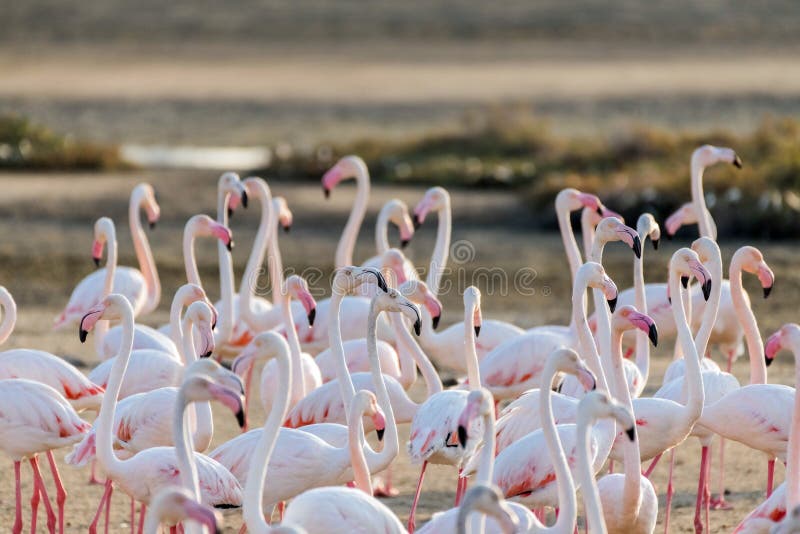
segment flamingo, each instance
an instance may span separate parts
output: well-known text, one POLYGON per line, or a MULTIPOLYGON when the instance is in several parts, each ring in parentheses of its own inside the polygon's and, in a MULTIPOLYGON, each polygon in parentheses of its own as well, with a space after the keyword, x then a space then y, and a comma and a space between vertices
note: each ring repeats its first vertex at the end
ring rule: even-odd
MULTIPOLYGON (((120 351, 115 360, 96 426, 97 438, 97 458, 106 475, 130 496, 146 505, 154 493, 166 485, 174 485, 181 474, 175 447, 156 447, 147 449, 126 460, 118 459, 113 450, 113 423, 118 397, 131 353, 134 320, 132 307, 125 297, 114 293, 106 297, 86 314, 80 323, 80 337, 83 342, 99 320, 120 320, 124 330, 120 351)), ((201 485, 203 492, 203 503, 215 506, 241 506, 241 489, 237 481, 219 464, 207 457, 195 453, 194 458, 199 462, 201 485)), ((98 512, 90 526, 90 531, 95 532, 99 516, 98 512)), ((110 498, 108 484, 102 500, 110 498)), ((178 451, 186 450, 183 446, 178 451)))
MULTIPOLYGON (((655 527, 658 509, 658 503, 656 493, 650 480, 641 474, 641 462, 639 445, 632 439, 623 442, 624 474, 609 474, 600 479, 597 483, 607 528, 610 533, 652 533, 655 527)), ((633 412, 630 390, 619 386, 625 382, 622 351, 622 330, 633 324, 642 331, 647 331, 656 345, 655 324, 650 317, 637 311, 634 306, 623 306, 614 313, 612 320, 612 330, 611 343, 614 380, 618 385, 621 403, 629 413, 633 412)))
MULTIPOLYGON (((415 514, 421 491, 426 468, 429 463, 455 466, 458 470, 458 481, 456 495, 457 506, 466 487, 466 478, 461 476, 464 462, 476 451, 477 443, 472 444, 469 448, 458 446, 458 437, 457 421, 467 402, 468 391, 452 389, 438 392, 430 396, 417 409, 411 422, 409 441, 407 445, 408 453, 414 463, 422 463, 416 491, 408 520, 408 531, 413 532, 415 528, 415 514)), ((463 334, 464 340, 463 358, 466 362, 470 390, 478 390, 481 384, 475 341, 481 329, 480 292, 475 286, 469 286, 463 294, 464 308, 463 334)), ((480 424, 476 424, 475 431, 479 431, 480 424)))
MULTIPOLYGON (((360 450, 364 450, 363 422, 360 415, 351 415, 348 426, 350 434, 348 444, 343 447, 332 446, 316 436, 302 430, 281 427, 269 465, 275 480, 280 480, 281 484, 266 484, 262 502, 269 507, 311 488, 345 483, 353 479, 350 451, 353 443, 358 441, 360 450)), ((388 293, 379 292, 372 300, 369 328, 371 373, 377 393, 378 405, 384 416, 372 422, 378 428, 385 427, 386 433, 384 447, 380 452, 366 451, 366 462, 369 472, 377 472, 386 468, 397 455, 399 446, 395 418, 377 356, 376 329, 378 314, 383 311, 402 312, 417 322, 419 321, 419 309, 395 290, 389 288, 388 293)), ((254 430, 237 437, 217 448, 211 455, 229 468, 240 481, 247 478, 247 463, 263 431, 254 430)), ((281 379, 278 383, 281 389, 289 382, 286 368, 280 368, 281 379)), ((276 339, 280 339, 273 334, 266 333, 276 339)))
POLYGON ((356 182, 357 190, 355 199, 348 219, 336 249, 334 265, 336 269, 353 264, 353 252, 362 221, 365 215, 370 191, 370 176, 365 162, 359 156, 351 155, 342 158, 323 175, 322 182, 323 191, 326 199, 330 197, 331 191, 341 182, 347 179, 354 178, 356 182))
MULTIPOLYGON (((384 204, 377 217, 375 233, 375 240, 377 255, 365 261, 362 265, 363 267, 382 268, 382 255, 391 248, 388 241, 388 228, 390 222, 399 229, 401 243, 399 248, 404 249, 413 237, 414 233, 414 226, 411 220, 406 203, 398 199, 391 199, 384 204)), ((418 280, 419 276, 413 264, 406 259, 403 264, 403 271, 406 279, 418 280)))
POLYGON ((189 490, 176 486, 174 487, 166 487, 158 491, 151 500, 148 514, 144 526, 144 534, 158 534, 160 524, 165 523, 169 525, 175 525, 186 519, 194 521, 205 526, 213 533, 221 532, 222 516, 212 508, 202 504, 195 500, 189 490))
MULTIPOLYGON (((787 527, 792 523, 797 523, 800 500, 800 489, 797 484, 800 479, 800 421, 800 397, 794 395, 791 425, 786 452, 786 480, 764 501, 745 517, 735 530, 736 533, 767 532, 772 527, 771 532, 795 532, 787 527), (779 522, 783 522, 780 527, 776 526, 779 522), (791 515, 786 513, 792 509, 791 515)), ((770 365, 777 354, 784 348, 794 353, 795 365, 796 383, 800 383, 800 326, 795 323, 787 323, 769 337, 765 346, 765 364, 770 365)))
MULTIPOLYGON (((99 409, 103 394, 103 388, 93 383, 81 372, 63 359, 44 351, 29 349, 13 349, 0 352, 0 379, 22 378, 46 384, 54 389, 65 398, 76 411, 99 409)), ((5 313, 0 326, 0 344, 4 343, 14 330, 17 316, 15 300, 5 287, 0 286, 0 305, 5 313)))
MULTIPOLYGON (((144 209, 150 225, 154 227, 160 216, 160 209, 155 197, 155 193, 151 185, 143 183, 136 186, 132 191, 129 204, 129 224, 135 251, 140 268, 120 267, 113 274, 113 290, 123 294, 131 301, 136 315, 150 313, 157 308, 160 301, 161 291, 160 281, 147 237, 143 230, 139 212, 144 209)), ((58 330, 77 324, 87 310, 105 296, 104 289, 107 285, 106 276, 106 269, 99 269, 86 277, 75 287, 65 308, 55 320, 54 329, 58 330)), ((94 254, 95 263, 99 265, 99 253, 94 254)), ((106 326, 102 325, 100 335, 105 333, 106 326)), ((99 247, 96 240, 95 247, 99 247)))
MULTIPOLYGON (((448 258, 450 246, 451 230, 452 225, 450 195, 443 187, 433 187, 427 191, 414 209, 415 226, 422 225, 428 214, 436 211, 438 215, 438 225, 435 246, 429 265, 426 283, 432 295, 437 296, 448 258)), ((425 316, 419 342, 427 354, 437 363, 465 374, 464 362, 460 357, 462 346, 464 325, 460 323, 453 324, 442 332, 436 333, 431 321, 425 316)), ((479 361, 490 351, 508 339, 522 334, 524 330, 507 322, 495 320, 482 321, 482 335, 476 346, 479 361)))
MULTIPOLYGON (((548 330, 532 332, 513 338, 486 355, 481 364, 481 375, 484 380, 483 384, 490 389, 497 399, 514 399, 529 388, 538 386, 538 382, 544 362, 552 350, 560 345, 564 345, 564 337, 561 333, 548 330)), ((622 241, 632 248, 636 256, 641 255, 641 247, 638 235, 634 230, 626 226, 613 216, 602 220, 597 229, 592 260, 601 264, 603 248, 607 242, 622 241)), ((598 311, 604 308, 603 297, 595 296, 595 306, 598 311)), ((604 295, 604 289, 595 289, 596 295, 604 295)), ((605 346, 600 338, 600 347, 605 346)), ((604 313, 598 313, 602 318, 604 313)))
MULTIPOLYGON (((505 407, 500 413, 497 425, 497 450, 500 452, 515 441, 542 427, 544 421, 539 417, 541 396, 539 388, 528 390, 505 407)), ((587 324, 585 311, 583 307, 584 295, 589 287, 597 287, 603 289, 610 304, 616 299, 617 291, 613 281, 608 277, 600 264, 593 262, 587 262, 578 269, 576 273, 572 297, 572 324, 577 325, 576 333, 584 336, 589 343, 593 343, 587 325, 585 331, 582 326, 587 324)), ((574 423, 579 399, 556 392, 550 394, 555 424, 574 423)))
POLYGON ((484 534, 483 525, 476 529, 468 525, 469 513, 478 512, 492 518, 496 521, 498 531, 504 534, 513 534, 519 531, 520 525, 512 510, 504 500, 499 489, 494 486, 479 484, 468 490, 465 494, 462 504, 457 510, 457 516, 455 520, 458 534, 484 534))
POLYGON ((604 534, 608 532, 604 515, 604 511, 597 483, 595 479, 595 471, 591 456, 592 442, 591 425, 600 418, 612 418, 625 429, 626 434, 634 446, 636 437, 634 416, 628 407, 621 403, 616 401, 605 392, 599 391, 590 391, 579 402, 576 419, 578 448, 577 453, 577 476, 583 493, 587 527, 588 534, 604 534))

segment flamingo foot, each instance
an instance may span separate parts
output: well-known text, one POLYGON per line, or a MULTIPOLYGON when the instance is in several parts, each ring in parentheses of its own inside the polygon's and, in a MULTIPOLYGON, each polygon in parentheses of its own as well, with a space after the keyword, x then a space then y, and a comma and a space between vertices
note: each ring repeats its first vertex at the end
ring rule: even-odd
POLYGON ((375 477, 373 481, 373 496, 377 497, 388 498, 395 497, 399 495, 399 490, 392 485, 390 480, 384 480, 379 477, 375 477))
POLYGON ((97 478, 96 471, 96 460, 92 460, 91 467, 90 477, 88 483, 91 485, 104 485, 106 481, 102 481, 97 478))
POLYGON ((714 510, 732 510, 733 506, 725 500, 724 496, 719 496, 721 497, 716 497, 711 499, 710 504, 710 508, 714 510))

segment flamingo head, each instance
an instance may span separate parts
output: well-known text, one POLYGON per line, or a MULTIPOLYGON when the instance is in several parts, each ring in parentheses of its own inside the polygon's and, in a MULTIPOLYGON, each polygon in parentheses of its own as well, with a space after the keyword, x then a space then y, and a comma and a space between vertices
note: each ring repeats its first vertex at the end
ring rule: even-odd
POLYGON ((612 418, 616 420, 625 431, 626 434, 631 441, 635 441, 636 435, 636 424, 634 414, 623 404, 615 400, 606 392, 596 390, 588 393, 580 400, 578 407, 578 423, 592 421, 601 418, 612 418))
POLYGON ((153 187, 149 184, 141 184, 137 187, 143 188, 143 193, 141 205, 145 212, 150 228, 153 229, 156 225, 160 218, 160 207, 157 201, 156 193, 153 187))
POLYGON ((767 366, 771 365, 777 353, 784 348, 790 348, 794 346, 800 346, 800 325, 793 323, 787 323, 769 337, 765 345, 765 362, 767 366))
POLYGON ((193 216, 187 223, 185 231, 192 233, 196 236, 209 237, 216 237, 225 245, 230 252, 233 248, 234 244, 231 230, 226 226, 214 220, 209 216, 201 214, 193 216))
POLYGON ((687 248, 681 248, 674 253, 670 262, 670 271, 681 277, 682 283, 686 286, 690 277, 694 276, 701 285, 702 292, 705 300, 707 301, 710 295, 712 283, 711 275, 701 262, 697 253, 691 249, 687 248))
POLYGON ((288 359, 289 351, 288 343, 285 337, 275 330, 257 334, 253 339, 239 354, 232 364, 231 369, 237 376, 242 377, 247 369, 256 361, 266 361, 279 355, 284 356, 288 359))
POLYGON ((342 158, 322 176, 322 187, 325 198, 329 198, 331 192, 341 181, 360 176, 368 176, 367 169, 365 162, 359 156, 350 155, 342 158))
POLYGON ((248 195, 245 186, 237 173, 233 172, 225 172, 220 177, 218 181, 218 193, 226 198, 227 211, 230 217, 240 204, 245 208, 248 208, 248 195))
POLYGON ((584 208, 593 211, 600 217, 604 216, 604 207, 601 201, 595 194, 585 193, 573 188, 565 188, 559 192, 556 198, 556 207, 557 211, 563 211, 572 212, 584 208))
POLYGON ((774 274, 763 258, 763 254, 756 248, 751 246, 745 246, 737 250, 732 261, 740 264, 743 271, 757 275, 762 287, 764 299, 769 296, 774 285, 774 274))
POLYGON ((239 389, 234 390, 217 383, 208 376, 196 375, 185 379, 180 387, 179 394, 179 399, 182 392, 187 406, 189 402, 206 402, 215 400, 228 408, 235 416, 240 427, 244 427, 246 423, 246 417, 244 409, 244 397, 239 389))
POLYGON ((378 404, 375 394, 367 390, 359 390, 356 394, 352 402, 358 411, 363 413, 364 416, 370 418, 375 428, 378 439, 382 441, 386 426, 385 414, 378 404))
POLYGON ((602 291, 608 303, 611 312, 613 313, 616 307, 618 296, 618 290, 614 282, 607 275, 603 267, 598 263, 589 261, 580 266, 576 276, 576 280, 586 280, 586 286, 602 291))
POLYGON ((415 280, 410 280, 402 284, 398 289, 403 295, 416 304, 420 306, 424 306, 428 311, 431 316, 433 329, 436 330, 439 324, 443 308, 441 303, 437 297, 431 293, 428 287, 423 281, 415 280))
POLYGON ((211 358, 203 358, 193 362, 187 366, 184 375, 184 379, 193 376, 205 376, 209 377, 218 384, 234 391, 244 394, 244 385, 240 377, 234 372, 225 368, 215 360, 211 358))
POLYGON ((273 199, 273 209, 277 211, 278 223, 286 234, 290 231, 293 223, 293 214, 289 207, 285 198, 281 196, 278 196, 273 199))
POLYGON ((692 242, 691 249, 696 252, 700 260, 704 265, 714 260, 721 261, 721 255, 720 250, 717 244, 713 239, 706 237, 701 237, 692 242))
POLYGON ((125 296, 113 293, 104 298, 96 304, 84 315, 79 323, 79 336, 81 343, 85 342, 88 334, 95 326, 99 320, 103 320, 116 321, 121 319, 124 311, 133 316, 133 310, 131 304, 125 296))
POLYGON ((464 292, 463 298, 466 316, 465 317, 465 325, 471 323, 473 326, 475 337, 479 337, 482 325, 481 298, 480 290, 474 286, 468 286, 464 292))
POLYGON ((486 388, 481 388, 471 391, 468 395, 466 405, 459 416, 457 429, 458 441, 462 448, 466 448, 469 437, 468 431, 473 421, 478 418, 486 416, 494 412, 495 408, 495 402, 492 394, 486 388))
POLYGON ((334 274, 332 285, 332 290, 333 294, 346 295, 353 294, 355 290, 365 283, 376 284, 381 291, 386 291, 388 287, 383 274, 377 269, 367 267, 347 266, 336 270, 334 274))
POLYGON ((405 270, 406 258, 400 250, 395 248, 389 248, 381 257, 381 269, 384 275, 388 280, 391 287, 398 287, 407 281, 405 270))
POLYGON ((620 307, 614 314, 612 320, 612 328, 618 331, 624 331, 634 329, 639 329, 647 334, 653 346, 657 346, 658 340, 658 334, 656 325, 652 318, 645 314, 640 312, 633 306, 628 305, 620 307))
POLYGON ((116 246, 116 242, 115 227, 113 221, 107 217, 101 217, 96 222, 94 228, 94 238, 92 248, 92 257, 96 266, 99 267, 102 257, 103 250, 107 241, 112 241, 114 246, 116 246))
POLYGON ((742 161, 733 149, 725 147, 719 147, 711 145, 702 145, 695 150, 692 155, 691 162, 693 167, 705 168, 720 162, 729 163, 740 169, 742 168, 742 161))
POLYGON ((508 504, 499 488, 493 485, 479 484, 467 490, 458 511, 456 522, 459 532, 465 532, 469 514, 474 510, 493 518, 503 534, 510 534, 518 531, 519 521, 515 512, 508 504))
POLYGON ((210 357, 214 350, 215 344, 212 327, 215 320, 216 316, 211 307, 203 300, 197 300, 189 305, 185 314, 184 321, 190 321, 197 330, 201 341, 197 352, 201 358, 206 358, 210 357))
POLYGON ((660 227, 651 213, 643 213, 637 221, 637 232, 642 239, 648 237, 650 238, 654 250, 658 250, 659 242, 661 235, 660 227))
POLYGON ((378 312, 399 312, 413 321, 415 334, 419 336, 421 329, 421 316, 419 308, 415 304, 405 297, 397 290, 389 287, 386 292, 379 292, 373 297, 371 307, 378 312))
POLYGON ((581 214, 582 223, 593 228, 597 226, 602 219, 608 217, 614 217, 624 223, 624 217, 620 214, 600 204, 599 209, 592 207, 583 207, 581 214))
POLYGON ((586 391, 593 391, 596 387, 596 380, 595 376, 585 363, 574 350, 561 347, 554 350, 549 357, 549 362, 555 366, 556 371, 563 373, 574 375, 579 381, 586 391))
POLYGON ((397 199, 392 199, 385 204, 382 210, 386 212, 388 220, 398 228, 400 235, 401 245, 401 249, 405 248, 413 237, 415 229, 410 216, 407 204, 401 200, 397 199))
POLYGON ((421 200, 417 204, 414 209, 414 225, 416 229, 423 224, 428 214, 433 211, 438 211, 450 205, 450 195, 444 188, 437 186, 428 189, 421 200))
POLYGON ((213 330, 216 326, 218 318, 218 313, 215 307, 201 286, 195 284, 187 283, 180 287, 175 295, 175 299, 178 299, 182 306, 188 306, 195 302, 203 302, 208 306, 212 314, 211 323, 211 329, 213 330))
POLYGON ((159 516, 164 524, 177 524, 186 519, 190 519, 201 525, 206 527, 208 531, 215 534, 221 532, 222 518, 221 514, 209 506, 197 502, 188 489, 176 486, 168 486, 158 492, 151 501, 151 512, 159 516))
POLYGON ((288 293, 290 298, 298 300, 302 304, 307 316, 309 326, 313 326, 316 314, 316 302, 309 290, 308 285, 305 279, 298 275, 292 275, 285 281, 285 289, 288 293))
POLYGON ((622 241, 632 249, 637 258, 641 258, 641 241, 637 232, 633 229, 627 226, 618 219, 613 217, 607 217, 600 221, 597 227, 595 239, 596 242, 606 243, 616 241, 622 241))
POLYGON ((664 224, 667 231, 666 235, 668 239, 672 238, 682 226, 693 224, 697 224, 697 218, 693 203, 689 202, 684 204, 669 216, 667 218, 664 224))

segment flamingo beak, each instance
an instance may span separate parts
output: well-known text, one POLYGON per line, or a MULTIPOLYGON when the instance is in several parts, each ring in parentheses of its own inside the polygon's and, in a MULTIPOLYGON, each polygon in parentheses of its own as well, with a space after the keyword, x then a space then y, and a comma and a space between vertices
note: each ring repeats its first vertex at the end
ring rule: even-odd
POLYGON ((684 289, 688 288, 689 278, 688 276, 681 276, 681 283, 684 289))
POLYGON ((657 328, 655 324, 656 323, 653 323, 649 325, 648 333, 648 337, 654 347, 657 347, 658 343, 658 337, 657 328))
POLYGON ((608 299, 607 301, 611 314, 615 311, 618 299, 618 297, 614 297, 613 299, 608 299))
POLYGON ((330 198, 330 189, 329 189, 323 185, 322 189, 323 189, 324 198, 326 199, 326 200, 330 198))
POLYGON ((633 246, 632 248, 635 255, 637 259, 641 257, 642 249, 641 245, 641 241, 638 235, 638 234, 634 236, 633 241, 633 246))
POLYGON ((462 448, 466 448, 468 438, 468 434, 467 429, 463 425, 459 425, 457 431, 458 442, 462 448))
POLYGON ((635 441, 636 437, 636 429, 634 425, 633 427, 626 429, 625 432, 631 442, 635 441))
POLYGON ((409 243, 411 241, 408 239, 402 239, 400 243, 400 245, 401 249, 405 249, 409 243))
POLYGON ((313 326, 316 315, 316 307, 315 307, 311 309, 307 315, 309 326, 313 326))
POLYGON ((654 250, 658 250, 659 246, 659 239, 652 239, 651 242, 654 250))
POLYGON ((438 327, 441 317, 441 315, 437 315, 432 317, 432 326, 435 331, 438 327))
POLYGON ((732 163, 736 168, 741 169, 743 165, 741 158, 737 155, 734 156, 734 159, 732 163))

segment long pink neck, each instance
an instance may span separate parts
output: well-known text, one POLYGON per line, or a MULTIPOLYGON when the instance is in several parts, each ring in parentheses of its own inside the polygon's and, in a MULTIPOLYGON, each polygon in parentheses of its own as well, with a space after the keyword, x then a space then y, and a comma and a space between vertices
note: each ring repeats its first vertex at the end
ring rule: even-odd
POLYGON ((354 177, 357 185, 357 191, 353 206, 347 222, 337 246, 335 257, 335 268, 341 268, 353 264, 353 254, 359 231, 365 215, 370 192, 370 178, 366 166, 362 165, 358 165, 358 169, 354 177))
MULTIPOLYGON (((370 472, 366 457, 364 452, 365 444, 363 417, 365 408, 361 402, 351 402, 349 411, 348 428, 348 445, 354 478, 353 478, 355 486, 369 495, 373 495, 370 472)), ((356 396, 356 400, 362 398, 356 396)))
MULTIPOLYGON (((230 342, 233 331, 233 297, 235 290, 232 257, 225 244, 219 241, 217 245, 220 277, 220 296, 222 304, 219 314, 219 321, 218 330, 221 345, 230 342)), ((217 221, 225 227, 229 227, 228 214, 229 194, 222 187, 218 188, 217 221)))
POLYGON ((140 208, 144 198, 137 187, 131 197, 129 207, 129 223, 132 239, 140 270, 145 278, 147 289, 147 299, 141 313, 149 313, 155 310, 159 305, 161 296, 161 287, 159 278, 148 239, 142 227, 140 216, 140 208))
POLYGON ((450 244, 452 228, 452 215, 449 196, 448 195, 438 212, 438 220, 437 233, 434 250, 431 259, 426 280, 426 284, 433 295, 438 297, 442 277, 446 267, 450 250, 450 244))
POLYGON ((754 314, 745 299, 745 294, 742 284, 742 258, 734 253, 729 272, 730 288, 732 301, 735 313, 744 331, 750 362, 750 384, 767 384, 767 372, 764 357, 763 343, 754 314))
POLYGON ((678 341, 684 355, 686 370, 685 378, 688 382, 688 391, 683 420, 675 423, 685 425, 688 432, 700 416, 705 399, 700 367, 699 358, 686 317, 682 298, 679 298, 681 286, 679 273, 674 269, 670 269, 669 278, 669 284, 670 294, 677 296, 672 299, 671 305, 676 326, 678 341))
MULTIPOLYGON (((644 245, 647 238, 647 227, 640 224, 637 230, 642 246, 642 253, 638 258, 634 257, 633 270, 633 277, 635 300, 635 305, 637 309, 643 312, 647 313, 647 304, 643 268, 644 245)), ((648 340, 647 333, 640 331, 636 331, 635 354, 635 362, 637 367, 642 375, 643 381, 646 385, 649 377, 650 359, 650 348, 648 340)))
POLYGON ((587 289, 587 278, 580 272, 578 272, 574 283, 572 297, 572 320, 575 325, 581 353, 586 360, 591 370, 595 375, 597 382, 597 387, 600 391, 609 392, 609 386, 597 348, 587 321, 586 314, 583 305, 585 296, 587 289))
MULTIPOLYGON (((610 311, 603 292, 596 288, 592 290, 596 322, 597 326, 596 333, 597 342, 599 349, 600 359, 604 368, 610 369, 612 364, 611 359, 611 324, 610 311)), ((593 243, 592 251, 589 260, 602 265, 602 258, 606 241, 596 238, 593 243)), ((607 377, 612 394, 616 396, 615 392, 622 388, 626 387, 626 383, 621 384, 617 384, 612 372, 607 377)))
MULTIPOLYGON (((113 289, 116 270, 118 263, 118 244, 113 223, 107 232, 106 239, 107 259, 102 298, 106 297, 112 293, 113 289)), ((101 320, 95 325, 94 334, 94 345, 96 355, 103 355, 103 349, 104 339, 110 328, 109 321, 105 320, 101 320)))
MULTIPOLYGON (((800 395, 795 395, 793 417, 787 451, 786 476, 786 511, 793 510, 796 506, 800 505, 800 395)), ((790 338, 790 348, 794 354, 795 358, 795 364, 796 384, 800 384, 800 337, 795 329, 790 338)))
POLYGON ((261 206, 261 215, 258 230, 254 242, 239 289, 239 313, 241 319, 252 325, 255 319, 255 313, 252 307, 252 302, 256 288, 260 287, 258 280, 261 273, 261 267, 268 248, 268 241, 273 234, 277 223, 277 216, 273 216, 274 209, 270 189, 262 179, 251 178, 246 180, 249 192, 258 199, 261 206))
POLYGON ((691 189, 693 206, 697 217, 700 236, 716 239, 716 237, 712 231, 712 227, 710 219, 710 213, 708 212, 705 200, 702 181, 705 168, 700 163, 696 162, 693 156, 691 163, 691 189))
POLYGON ((479 364, 476 348, 475 324, 474 320, 477 303, 471 302, 465 307, 464 332, 464 350, 470 390, 478 390, 481 386, 479 364))
POLYGON ((567 201, 566 197, 559 194, 556 200, 556 213, 560 232, 571 274, 573 282, 576 274, 582 262, 581 255, 572 228, 570 217, 570 211, 567 205, 567 201))
MULTIPOLYGON (((342 291, 336 290, 331 297, 330 303, 331 319, 328 327, 329 331, 329 341, 334 357, 335 370, 343 404, 346 407, 350 406, 356 393, 352 378, 348 369, 341 334, 341 303, 344 297, 342 291)), ((349 416, 350 412, 348 409, 345 414, 349 416)))
MULTIPOLYGON (((416 378, 416 370, 418 366, 426 386, 426 399, 443 390, 443 385, 438 373, 430 360, 412 336, 400 313, 393 311, 390 315, 390 321, 396 336, 398 355, 400 359, 401 373, 403 377, 403 382, 407 381, 406 375, 406 367, 411 367, 408 371, 414 375, 410 382, 416 378), (411 358, 412 362, 407 362, 407 358, 411 358)), ((423 316, 423 321, 430 321, 430 315, 423 316)))
POLYGON ((305 397, 305 384, 303 376, 301 349, 299 340, 295 326, 291 306, 291 297, 285 283, 280 283, 283 288, 281 298, 281 310, 288 343, 292 360, 292 383, 291 387, 292 395, 291 405, 292 407, 305 397))

